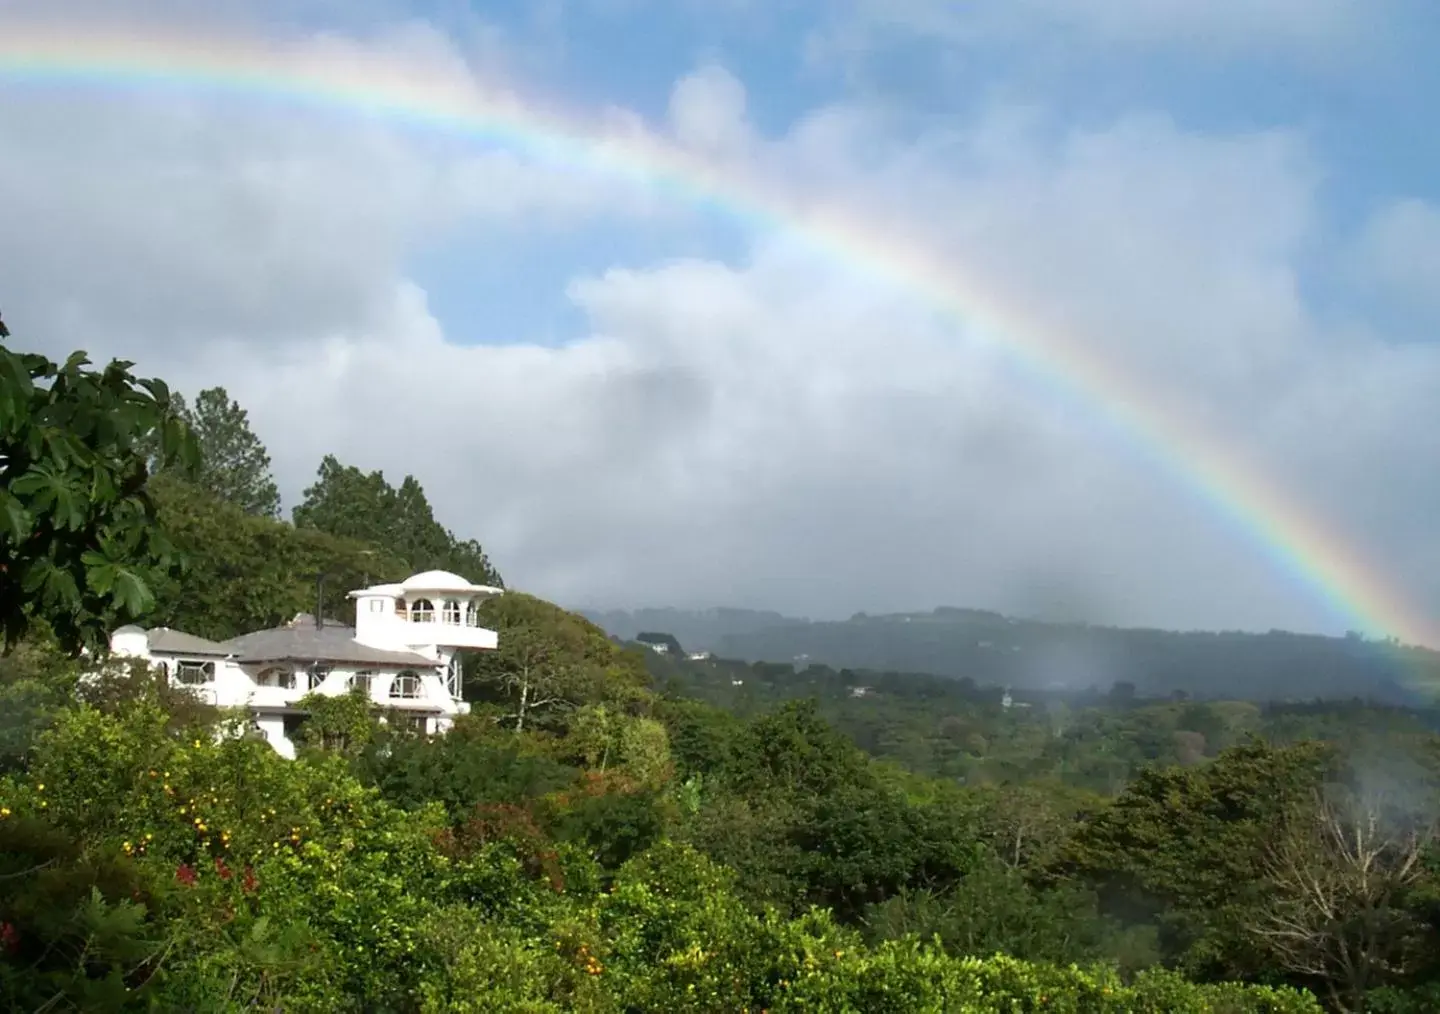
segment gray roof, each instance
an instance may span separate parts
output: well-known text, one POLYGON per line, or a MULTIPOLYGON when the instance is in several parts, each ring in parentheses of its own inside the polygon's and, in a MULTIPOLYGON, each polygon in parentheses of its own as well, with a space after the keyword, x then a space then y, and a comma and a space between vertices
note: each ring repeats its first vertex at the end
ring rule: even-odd
POLYGON ((223 644, 194 635, 164 627, 151 629, 147 634, 147 641, 150 651, 171 654, 183 654, 225 656, 230 654, 230 649, 223 644))
POLYGON ((347 626, 326 626, 318 629, 311 624, 298 624, 244 634, 223 643, 223 650, 232 653, 241 664, 277 661, 316 661, 434 668, 438 663, 417 653, 406 651, 392 651, 365 646, 354 640, 355 630, 347 626))

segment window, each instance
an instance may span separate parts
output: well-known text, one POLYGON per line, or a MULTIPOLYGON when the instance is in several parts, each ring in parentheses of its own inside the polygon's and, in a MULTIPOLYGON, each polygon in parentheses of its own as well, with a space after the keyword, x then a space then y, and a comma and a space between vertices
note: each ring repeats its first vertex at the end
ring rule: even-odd
POLYGON ((461 698, 461 693, 463 677, 463 668, 461 658, 457 655, 448 663, 446 677, 446 687, 450 696, 457 700, 461 698))
POLYGON ((413 732, 419 735, 423 736, 428 734, 429 717, 423 716, 407 716, 401 719, 401 727, 413 732))
POLYGON ((455 600, 448 600, 444 602, 443 613, 443 621, 447 624, 459 625, 461 622, 461 607, 459 602, 455 600))
POLYGON ((405 601, 401 598, 396 598, 394 602, 394 615, 403 620, 407 618, 407 610, 405 601))
POLYGON ((175 670, 175 678, 183 685, 192 686, 208 684, 214 682, 215 667, 213 662, 207 662, 184 660, 176 661, 175 670))
POLYGON ((467 604, 465 614, 465 625, 472 627, 479 627, 479 622, 477 605, 473 601, 467 604))
POLYGON ((383 613, 385 609, 385 601, 380 598, 373 598, 369 600, 369 611, 372 613, 383 613))
POLYGON ((357 691, 367 696, 371 695, 373 682, 374 673, 370 671, 362 671, 351 676, 349 680, 349 685, 352 690, 357 691))
POLYGON ((428 599, 418 599, 410 605, 410 621, 418 623, 428 623, 434 621, 434 606, 428 599))
POLYGON ((293 670, 283 667, 272 667, 261 671, 257 676, 255 681, 258 686, 290 690, 295 689, 295 675, 293 670))
POLYGON ((307 668, 306 690, 317 690, 323 683, 330 673, 330 667, 322 663, 315 663, 307 668))
POLYGON ((393 681, 389 693, 389 697, 397 699, 414 699, 422 696, 422 684, 421 677, 413 671, 406 671, 396 676, 393 681))

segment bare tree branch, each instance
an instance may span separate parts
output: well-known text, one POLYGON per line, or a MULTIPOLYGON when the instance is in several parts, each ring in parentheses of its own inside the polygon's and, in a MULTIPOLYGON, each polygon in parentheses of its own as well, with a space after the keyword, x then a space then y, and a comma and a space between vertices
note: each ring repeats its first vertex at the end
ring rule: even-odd
POLYGON ((1365 991, 1411 972, 1426 945, 1426 927, 1403 906, 1404 894, 1420 876, 1422 855, 1436 837, 1435 821, 1406 813, 1383 794, 1331 790, 1291 815, 1266 860, 1263 871, 1273 894, 1270 907, 1252 931, 1287 972, 1321 981, 1339 1009, 1363 1012, 1365 991))

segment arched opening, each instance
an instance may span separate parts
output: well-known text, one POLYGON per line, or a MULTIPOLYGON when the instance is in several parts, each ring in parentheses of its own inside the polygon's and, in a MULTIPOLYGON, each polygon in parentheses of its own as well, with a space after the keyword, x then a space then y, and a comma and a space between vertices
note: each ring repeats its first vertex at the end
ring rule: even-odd
POLYGON ((264 669, 255 677, 256 686, 289 690, 293 690, 295 686, 295 674, 293 670, 284 666, 272 666, 264 669))
POLYGON ((389 692, 389 697, 393 699, 414 699, 422 696, 422 681, 420 676, 412 670, 407 670, 397 675, 392 682, 389 692))
POLYGON ((407 618, 407 607, 404 599, 397 597, 394 601, 394 615, 403 620, 407 618))
POLYGON ((477 604, 472 601, 467 604, 465 612, 465 625, 471 627, 479 627, 478 609, 477 604))
POLYGON ((443 612, 443 622, 447 624, 458 625, 461 623, 461 606, 459 602, 453 599, 444 601, 443 612))
POLYGON ((421 623, 434 622, 434 605, 429 599, 416 599, 410 606, 410 622, 421 623))

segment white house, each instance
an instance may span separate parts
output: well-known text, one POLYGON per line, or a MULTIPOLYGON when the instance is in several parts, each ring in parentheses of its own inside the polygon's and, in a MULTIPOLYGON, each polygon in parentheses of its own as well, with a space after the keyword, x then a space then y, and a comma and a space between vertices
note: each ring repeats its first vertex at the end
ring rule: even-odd
POLYGON ((397 584, 380 585, 348 593, 356 601, 356 624, 354 628, 302 614, 286 625, 216 642, 167 628, 122 627, 111 634, 110 643, 113 655, 142 659, 165 670, 173 682, 196 689, 207 702, 220 707, 248 709, 257 728, 282 756, 296 755, 291 736, 304 714, 295 705, 309 692, 340 696, 358 686, 376 703, 406 717, 420 731, 438 733, 448 729, 456 715, 467 713, 470 706, 461 699, 463 672, 456 652, 460 649, 494 650, 499 642, 496 632, 478 625, 478 604, 503 590, 474 584, 445 571, 426 571, 397 584))

